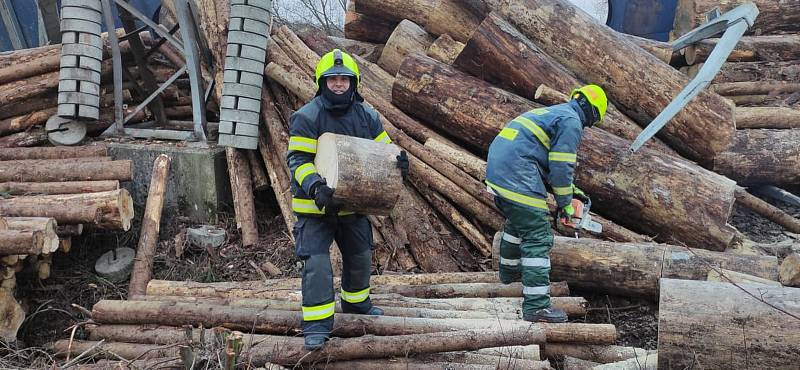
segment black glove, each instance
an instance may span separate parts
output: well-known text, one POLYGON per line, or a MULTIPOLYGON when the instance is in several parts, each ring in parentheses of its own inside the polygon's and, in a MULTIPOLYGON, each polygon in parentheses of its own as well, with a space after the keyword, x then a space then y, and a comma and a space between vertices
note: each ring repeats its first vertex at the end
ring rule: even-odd
POLYGON ((324 179, 317 183, 312 191, 315 204, 321 211, 324 207, 327 211, 331 211, 333 200, 334 189, 328 187, 324 179))
POLYGON ((409 172, 409 160, 407 154, 404 150, 401 150, 400 154, 396 157, 397 161, 397 166, 401 171, 402 178, 404 181, 407 179, 409 172))

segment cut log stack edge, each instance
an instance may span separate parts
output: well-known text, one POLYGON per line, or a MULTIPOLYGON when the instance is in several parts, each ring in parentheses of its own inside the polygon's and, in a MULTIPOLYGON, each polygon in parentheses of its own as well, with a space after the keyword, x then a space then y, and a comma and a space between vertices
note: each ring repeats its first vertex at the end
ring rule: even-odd
MULTIPOLYGON (((751 33, 745 36, 706 92, 700 94, 639 152, 628 155, 627 146, 697 72, 716 41, 704 41, 674 54, 667 44, 621 34, 595 22, 564 0, 412 0, 349 0, 343 39, 311 31, 295 33, 286 26, 274 25, 268 42, 261 100, 258 150, 226 150, 237 222, 243 247, 259 244, 252 192, 272 188, 289 231, 297 220, 291 210, 290 174, 286 164, 289 116, 315 95, 314 68, 321 55, 338 46, 355 56, 362 73, 360 93, 377 112, 393 143, 410 154, 411 174, 389 216, 370 216, 375 244, 373 290, 375 303, 388 311, 386 317, 337 316, 337 337, 322 352, 304 353, 299 335, 299 279, 205 284, 151 280, 147 256, 135 268, 128 301, 102 301, 93 307, 89 341, 59 341, 53 346, 60 355, 73 357, 87 351, 113 355, 99 369, 122 357, 141 365, 178 363, 183 354, 172 344, 198 342, 207 338, 245 338, 241 356, 256 366, 319 366, 354 369, 369 368, 550 368, 549 359, 563 359, 574 368, 626 368, 630 366, 686 367, 688 353, 701 364, 745 365, 754 358, 777 366, 798 350, 797 330, 784 331, 780 325, 796 327, 797 307, 790 304, 800 280, 800 256, 776 257, 738 253, 751 243, 728 222, 735 202, 798 234, 799 219, 747 193, 747 187, 800 185, 800 57, 800 5, 756 0, 761 13, 751 33), (587 82, 605 86, 611 101, 606 121, 586 131, 578 154, 577 185, 594 197, 593 218, 603 225, 603 233, 561 231, 551 254, 554 303, 576 318, 586 314, 585 299, 568 296, 568 288, 660 300, 659 352, 615 346, 616 330, 612 325, 577 324, 541 325, 520 320, 520 283, 500 285, 494 272, 455 273, 488 270, 498 259, 495 232, 502 231, 503 220, 484 184, 487 147, 505 123, 523 111, 565 101, 570 90, 587 82), (707 325, 707 317, 715 317, 715 349, 698 341, 691 328, 707 325), (737 299, 752 299, 752 311, 730 312, 737 299), (742 332, 742 325, 753 330, 744 341, 724 331, 742 332), (712 307, 700 290, 720 295, 712 307), (767 289, 769 294, 746 295, 748 289, 767 289), (763 317, 750 323, 723 318, 763 317), (769 346, 747 345, 760 340, 771 341, 769 346), (746 289, 727 289, 732 282, 746 289)), ((58 154, 47 158, 44 139, 41 127, 53 112, 58 75, 58 45, 0 55, 0 82, 11 87, 0 93, 0 136, 0 158, 0 191, 11 196, 0 201, 0 254, 5 254, 2 293, 12 298, 13 278, 23 254, 36 261, 41 277, 49 266, 46 230, 82 225, 124 229, 131 223, 109 213, 84 220, 89 211, 64 204, 121 204, 126 193, 117 186, 129 177, 97 178, 95 174, 120 173, 125 164, 100 154, 84 155, 98 147, 79 147, 80 161, 58 154), (43 242, 25 250, 12 240, 43 242)), ((217 65, 225 63, 225 23, 231 2, 199 0, 201 30, 217 65)), ((678 5, 674 38, 700 24, 704 13, 722 2, 709 0, 681 0, 678 5)), ((162 80, 183 63, 163 44, 155 75, 162 80)), ((185 91, 174 88, 164 102, 175 111, 189 103, 185 91)), ((219 101, 223 77, 221 65, 217 70, 214 100, 219 101)), ((101 110, 101 123, 110 124, 113 110, 108 103, 101 110)), ((140 253, 152 253, 152 235, 140 242, 140 253)), ((724 1, 723 12, 742 2, 724 1)))

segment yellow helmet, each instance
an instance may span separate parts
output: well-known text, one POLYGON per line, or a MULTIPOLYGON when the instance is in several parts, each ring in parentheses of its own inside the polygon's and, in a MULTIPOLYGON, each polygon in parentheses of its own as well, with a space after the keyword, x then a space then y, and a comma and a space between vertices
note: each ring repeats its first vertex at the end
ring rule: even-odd
POLYGON ((603 89, 599 85, 589 84, 574 90, 570 93, 570 97, 574 98, 579 93, 586 97, 586 98, 591 105, 596 108, 600 116, 600 122, 604 119, 608 104, 607 97, 603 89))
POLYGON ((355 88, 357 88, 360 81, 360 73, 357 65, 354 59, 349 55, 339 49, 335 49, 321 57, 316 67, 315 76, 315 81, 319 89, 321 89, 320 80, 324 77, 339 75, 350 76, 355 78, 356 83, 355 88))

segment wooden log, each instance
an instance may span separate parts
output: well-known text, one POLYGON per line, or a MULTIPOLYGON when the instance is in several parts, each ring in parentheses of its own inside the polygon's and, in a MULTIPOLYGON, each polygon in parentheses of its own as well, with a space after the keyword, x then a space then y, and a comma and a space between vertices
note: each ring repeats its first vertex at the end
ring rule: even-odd
POLYGON ((64 253, 69 253, 72 247, 72 238, 71 236, 67 236, 65 237, 59 237, 59 243, 58 250, 64 253))
POLYGON ((658 281, 662 278, 671 278, 697 280, 705 280, 709 271, 713 268, 723 268, 774 280, 777 278, 777 259, 773 257, 730 254, 661 244, 629 243, 616 243, 587 239, 556 237, 554 247, 551 251, 551 279, 567 281, 570 287, 605 292, 611 294, 655 297, 658 293, 658 281), (615 279, 614 276, 626 276, 626 279, 615 279))
POLYGON ((57 113, 57 108, 50 108, 48 109, 34 112, 23 115, 0 120, 0 135, 4 135, 24 131, 33 126, 45 124, 46 120, 57 113))
POLYGON ((790 93, 794 93, 800 91, 800 83, 792 83, 784 81, 746 81, 742 82, 735 82, 719 83, 711 85, 710 90, 714 91, 719 94, 725 96, 752 95, 773 95, 790 93))
POLYGON ((714 159, 713 170, 730 178, 742 185, 766 184, 779 186, 800 183, 800 148, 797 144, 800 139, 800 130, 793 129, 787 130, 757 129, 737 131, 733 145, 714 159))
MULTIPOLYGON (((378 294, 399 294, 406 297, 429 298, 481 298, 504 297, 522 297, 522 283, 516 283, 507 284, 497 283, 463 283, 461 284, 417 285, 397 285, 375 286, 370 290, 378 294)), ((550 295, 554 297, 569 296, 569 289, 565 282, 552 281, 550 288, 550 295)))
POLYGON ((285 158, 286 148, 288 144, 288 134, 282 124, 281 119, 276 110, 274 99, 265 84, 262 89, 262 106, 261 110, 262 120, 265 124, 265 129, 260 132, 258 149, 266 167, 274 193, 288 230, 292 230, 296 220, 296 215, 292 212, 291 201, 292 195, 291 191, 289 173, 285 158))
POLYGON ((795 287, 800 287, 800 254, 796 253, 791 253, 782 261, 779 270, 780 281, 783 285, 795 287))
POLYGON ((358 40, 367 42, 382 43, 386 42, 399 21, 391 20, 375 15, 365 15, 356 11, 355 6, 356 0, 349 0, 347 4, 344 23, 344 35, 347 39, 358 40))
POLYGON ((48 162, 41 161, 37 163, 8 161, 0 163, 0 182, 47 182, 68 181, 115 180, 126 181, 132 179, 133 163, 129 160, 98 162, 85 162, 74 160, 70 164, 70 160, 58 161, 52 160, 48 162))
POLYGON ((545 358, 555 358, 563 356, 568 356, 599 363, 611 363, 621 361, 642 355, 646 355, 648 351, 640 348, 612 345, 584 345, 565 343, 550 343, 542 347, 545 358))
POLYGON ((738 106, 753 107, 765 106, 772 107, 784 105, 785 96, 781 95, 736 95, 734 96, 727 96, 728 99, 733 102, 738 106))
MULTIPOLYGON (((756 0, 751 2, 757 6, 759 13, 748 33, 759 35, 782 33, 790 33, 794 31, 800 31, 800 5, 792 1, 787 2, 764 0, 756 0)), ((677 36, 681 36, 706 22, 706 13, 718 7, 723 13, 747 2, 742 0, 727 1, 723 2, 711 0, 679 0, 676 7, 673 33, 677 36)))
MULTIPOLYGON (((486 312, 490 314, 514 314, 518 315, 521 311, 522 303, 522 298, 513 297, 481 298, 457 298, 437 299, 406 297, 386 296, 388 297, 375 296, 373 301, 376 305, 380 305, 386 307, 399 307, 416 308, 434 310, 465 310, 473 312, 486 312)), ((551 297, 551 302, 554 307, 564 310, 570 316, 581 316, 585 314, 588 303, 583 297, 551 297)))
POLYGON ((441 36, 448 35, 459 42, 466 43, 474 31, 482 21, 485 15, 483 12, 472 9, 468 3, 463 1, 449 0, 438 0, 432 7, 431 11, 428 15, 428 21, 425 27, 426 31, 434 35, 441 36))
POLYGON ((569 356, 564 356, 563 365, 563 370, 591 370, 595 366, 599 365, 599 363, 594 362, 576 358, 569 356))
POLYGON ((305 101, 311 100, 316 93, 316 89, 312 79, 301 71, 297 70, 288 70, 282 66, 271 61, 265 68, 265 75, 294 93, 300 98, 305 101))
POLYGON ((258 158, 255 151, 249 150, 244 153, 247 155, 248 163, 250 167, 252 177, 253 189, 256 190, 262 190, 270 186, 269 178, 268 178, 263 166, 261 162, 258 158))
POLYGON ((405 370, 409 369, 428 370, 492 370, 498 368, 494 365, 485 365, 439 362, 428 362, 424 360, 420 361, 412 358, 404 358, 399 360, 395 359, 375 359, 355 360, 326 363, 325 368, 331 370, 369 370, 378 368, 388 370, 405 370))
POLYGON ((649 353, 629 359, 613 363, 599 365, 592 368, 594 370, 658 370, 658 354, 654 351, 653 353, 649 353))
MULTIPOLYGON (((46 251, 49 253, 53 240, 46 237, 44 231, 30 230, 0 230, 0 255, 38 255, 46 251)), ((58 246, 58 240, 56 236, 55 242, 56 250, 58 246)))
POLYGON ((83 224, 74 224, 72 225, 58 225, 56 232, 59 237, 78 236, 82 235, 83 229, 83 224))
POLYGON ((786 107, 736 107, 735 113, 738 129, 787 129, 800 128, 800 110, 786 107))
MULTIPOLYGON (((102 300, 93 306, 92 319, 103 324, 145 324, 223 326, 233 329, 245 327, 257 333, 285 333, 298 331, 301 314, 297 312, 243 308, 236 308, 203 304, 171 302, 119 301, 102 300)), ((400 335, 430 333, 459 330, 491 329, 502 325, 506 331, 522 330, 526 332, 530 341, 524 344, 541 344, 544 340, 556 342, 570 341, 575 343, 606 344, 613 342, 616 338, 616 331, 613 325, 593 324, 565 324, 556 326, 507 320, 441 319, 397 318, 398 317, 338 314, 333 334, 339 336, 358 336, 366 334, 385 335, 400 335)))
POLYGON ((419 25, 423 26, 427 25, 428 17, 435 3, 435 0, 417 0, 413 1, 393 0, 358 0, 354 2, 355 10, 363 15, 382 17, 399 22, 403 20, 408 20, 419 25))
MULTIPOLYGON (((800 76, 800 66, 797 60, 774 62, 769 61, 749 62, 733 62, 725 63, 713 80, 714 83, 731 82, 758 81, 767 80, 790 81, 797 81, 800 76)), ((737 118, 737 127, 740 127, 740 123, 737 118)))
POLYGON ((52 349, 57 357, 73 357, 85 353, 93 357, 117 359, 121 358, 127 360, 142 359, 179 358, 179 348, 174 345, 163 346, 117 342, 99 342, 75 340, 58 340, 53 345, 52 349))
POLYGON ((780 225, 787 230, 794 233, 800 233, 800 220, 790 215, 779 208, 772 205, 749 193, 744 188, 739 188, 735 193, 737 203, 774 222, 780 225))
MULTIPOLYGON (((600 129, 585 129, 578 153, 580 168, 577 172, 576 184, 592 196, 599 209, 613 209, 626 211, 608 215, 613 222, 648 235, 659 235, 659 240, 667 241, 676 239, 686 244, 723 251, 732 241, 737 232, 727 222, 734 199, 733 194, 736 183, 681 159, 645 149, 632 155, 627 152, 627 142, 600 129), (698 203, 698 199, 709 199, 701 207, 698 203), (664 199, 669 199, 670 206, 663 206, 664 199), (692 220, 707 220, 702 225, 692 220), (645 189, 661 189, 656 193, 645 189)), ((474 143, 480 143, 484 151, 506 123, 521 113, 539 106, 518 96, 493 87, 482 81, 464 74, 424 56, 415 55, 406 59, 394 87, 394 104, 419 116, 424 116, 426 122, 446 129, 474 143)))
POLYGON ((451 146, 440 141, 435 138, 431 138, 424 142, 425 147, 433 151, 446 160, 455 165, 476 179, 479 180, 485 179, 485 173, 486 161, 462 149, 451 146))
POLYGON ((16 341, 17 333, 25 318, 25 312, 20 305, 15 299, 12 290, 0 288, 0 319, 0 338, 8 342, 16 341))
POLYGON ((489 355, 481 354, 470 352, 444 352, 431 354, 414 356, 414 359, 423 361, 427 363, 431 362, 435 363, 437 362, 457 364, 476 365, 486 365, 501 369, 516 369, 520 370, 524 369, 535 370, 548 370, 552 369, 549 361, 537 361, 489 355))
POLYGON ((12 195, 39 195, 68 194, 87 193, 109 191, 119 189, 119 181, 115 180, 108 180, 104 181, 84 181, 62 182, 10 182, 0 183, 0 192, 12 195))
MULTIPOLYGON (((432 43, 428 48, 426 52, 427 55, 446 64, 452 65, 455 60, 464 48, 465 44, 455 40, 447 34, 443 34, 432 43)), ((444 0, 440 2, 448 2, 452 0, 444 0)))
POLYGON ((11 82, 4 85, 4 89, 0 94, 0 106, 4 106, 21 103, 36 96, 44 94, 48 92, 55 92, 58 85, 58 71, 54 71, 11 82))
POLYGON ((540 347, 537 345, 528 345, 524 346, 508 346, 488 348, 480 349, 473 352, 480 354, 522 359, 537 361, 541 360, 540 353, 540 347))
POLYGON ((800 311, 796 304, 800 296, 800 290, 792 288, 771 287, 760 284, 732 284, 697 281, 662 279, 659 306, 659 331, 658 338, 659 362, 662 368, 681 368, 701 363, 706 368, 745 369, 754 367, 779 368, 795 362, 800 344, 800 311), (701 336, 696 335, 698 326, 704 328, 701 336))
MULTIPOLYGON (((338 48, 345 51, 351 55, 357 55, 373 63, 377 62, 384 47, 383 43, 374 43, 339 37, 326 35, 313 28, 307 28, 297 33, 298 37, 316 53, 322 55, 334 49, 338 48)), ((393 26, 389 31, 390 34, 394 28, 393 26)))
POLYGON ((152 266, 156 248, 158 242, 162 211, 164 202, 171 159, 165 154, 161 154, 154 161, 150 184, 143 217, 139 241, 135 260, 130 279, 128 291, 130 295, 144 294, 151 275, 152 266))
POLYGON ((4 228, 9 230, 26 231, 34 231, 42 234, 40 238, 44 239, 42 247, 38 253, 28 253, 31 254, 48 254, 56 251, 59 247, 58 236, 56 230, 57 224, 55 220, 51 218, 41 217, 4 217, 4 228))
POLYGON ((34 127, 26 131, 8 135, 4 137, 0 137, 0 149, 5 148, 34 147, 42 145, 48 142, 47 134, 43 128, 34 127))
MULTIPOLYGON (((145 360, 120 360, 117 358, 104 360, 100 360, 93 364, 84 364, 76 365, 74 369, 81 370, 95 370, 118 369, 132 368, 133 369, 147 369, 156 368, 160 370, 181 370, 185 369, 184 362, 177 356, 174 357, 149 359, 145 360)), ((87 345, 82 344, 82 342, 78 342, 84 350, 97 343, 90 343, 87 345)), ((280 367, 267 367, 267 370, 283 370, 286 368, 280 367)), ((147 348, 143 348, 142 351, 147 351, 147 348)), ((81 353, 74 353, 75 356, 81 353)))
POLYGON ((669 43, 663 42, 628 34, 620 33, 620 35, 624 37, 660 60, 667 64, 675 64, 672 62, 680 57, 680 53, 673 52, 671 45, 669 43))
POLYGON ((235 148, 226 148, 226 155, 230 180, 237 226, 240 231, 242 240, 242 246, 255 246, 258 242, 258 231, 256 223, 255 208, 253 196, 253 190, 249 165, 243 151, 235 148))
POLYGON ((408 20, 403 20, 397 26, 389 38, 377 63, 380 66, 392 75, 396 74, 404 58, 408 55, 414 53, 420 53, 424 54, 431 45, 434 40, 422 27, 408 20))
MULTIPOLYGON (((800 35, 787 34, 789 35, 759 36, 746 36, 741 38, 733 51, 727 60, 731 62, 772 61, 788 61, 795 60, 800 58, 800 35)), ((684 49, 684 53, 687 63, 690 65, 704 62, 719 39, 707 39, 698 42, 684 49)))
MULTIPOLYGON (((643 125, 649 124, 689 82, 687 77, 604 25, 597 22, 588 14, 579 10, 565 0, 528 0, 524 1, 498 0, 487 0, 493 9, 517 26, 521 32, 548 54, 583 80, 602 86, 618 107, 636 121, 643 125), (629 73, 636 70, 644 73, 629 73)), ((728 101, 712 93, 702 91, 674 117, 660 132, 660 138, 687 158, 705 163, 730 145, 735 131, 735 122, 733 116, 733 105, 728 101), (712 131, 716 135, 706 135, 712 131)))
POLYGON ((53 92, 37 97, 37 99, 29 100, 24 104, 15 104, 4 106, 2 110, 0 110, 0 119, 6 119, 18 116, 23 116, 35 112, 50 109, 57 105, 57 91, 53 91, 53 92))
POLYGON ((319 136, 314 164, 320 176, 326 179, 328 186, 334 189, 334 201, 338 201, 346 210, 362 214, 389 215, 399 199, 403 186, 403 180, 396 164, 400 151, 399 147, 366 139, 328 133, 319 136))
POLYGON ((718 269, 714 270, 709 270, 706 281, 718 282, 733 283, 739 284, 742 283, 755 283, 776 286, 781 286, 780 282, 759 277, 726 269, 718 269))
POLYGON ((127 190, 120 189, 113 191, 94 193, 58 195, 31 196, 6 199, 0 199, 0 213, 6 216, 27 217, 53 217, 58 224, 93 224, 100 228, 129 230, 133 214, 133 201, 127 190))

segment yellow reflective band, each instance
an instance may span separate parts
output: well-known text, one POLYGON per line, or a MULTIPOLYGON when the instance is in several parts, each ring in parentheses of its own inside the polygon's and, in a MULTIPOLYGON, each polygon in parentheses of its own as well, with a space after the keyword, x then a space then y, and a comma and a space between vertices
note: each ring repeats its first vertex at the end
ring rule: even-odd
POLYGON ((533 135, 537 137, 542 144, 549 150, 550 148, 550 139, 544 130, 531 120, 523 116, 519 116, 512 121, 520 124, 530 131, 533 135))
POLYGON ((289 140, 288 147, 288 151, 298 151, 316 154, 317 150, 317 140, 309 138, 297 136, 291 136, 289 140))
POLYGON ((384 131, 374 139, 374 141, 383 143, 388 144, 392 143, 392 142, 388 135, 386 131, 384 131))
POLYGON ((317 172, 313 163, 306 163, 296 168, 294 176, 298 184, 302 186, 304 179, 309 175, 313 174, 317 172))
POLYGON ((564 195, 569 195, 573 194, 573 190, 572 186, 569 186, 565 187, 554 187, 552 188, 554 193, 559 196, 564 195))
POLYGON ((320 210, 316 205, 312 199, 292 198, 292 210, 297 213, 306 214, 316 214, 320 215, 324 214, 324 211, 320 210))
POLYGON ((347 292, 342 287, 341 292, 341 299, 349 303, 353 303, 354 304, 363 302, 369 297, 370 289, 371 288, 367 288, 356 292, 347 292))
POLYGON ((549 113, 549 112, 550 111, 545 108, 538 108, 536 109, 530 110, 529 113, 536 115, 543 115, 549 113))
POLYGON ((511 128, 507 127, 503 129, 502 129, 498 136, 508 140, 513 141, 516 137, 518 133, 518 130, 511 128))
POLYGON ((335 309, 335 302, 331 302, 326 304, 316 306, 312 306, 308 307, 304 306, 302 307, 303 319, 305 321, 313 321, 325 319, 334 315, 335 309))
POLYGON ((549 160, 551 161, 566 162, 575 163, 577 159, 577 158, 576 154, 572 153, 560 152, 550 152, 548 156, 549 160))
POLYGON ((502 197, 511 201, 521 204, 529 206, 546 210, 549 210, 545 200, 543 199, 528 196, 511 191, 500 187, 486 180, 486 184, 490 186, 494 190, 502 197))

